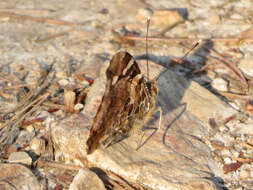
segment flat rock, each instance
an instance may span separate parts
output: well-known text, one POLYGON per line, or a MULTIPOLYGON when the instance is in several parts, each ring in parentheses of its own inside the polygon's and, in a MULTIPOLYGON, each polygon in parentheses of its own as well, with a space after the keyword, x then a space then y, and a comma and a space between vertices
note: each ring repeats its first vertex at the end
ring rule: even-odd
POLYGON ((104 185, 100 178, 93 172, 87 169, 87 170, 80 169, 78 173, 74 178, 70 186, 69 190, 106 190, 104 185))
POLYGON ((210 117, 225 111, 232 113, 233 110, 220 101, 217 97, 196 83, 188 81, 172 72, 168 71, 159 78, 159 90, 158 103, 162 108, 163 125, 161 130, 156 131, 158 126, 159 114, 155 114, 147 126, 144 127, 145 134, 142 143, 140 134, 135 134, 128 138, 106 149, 99 149, 90 155, 86 156, 86 142, 92 122, 92 119, 95 115, 101 101, 104 89, 104 75, 97 79, 89 92, 84 110, 81 114, 70 116, 53 127, 52 135, 55 146, 56 156, 56 160, 74 163, 84 166, 88 165, 111 171, 127 179, 136 181, 136 182, 151 188, 158 189, 217 189, 219 185, 216 179, 224 177, 221 169, 211 156, 211 151, 205 143, 203 139, 208 135, 208 129, 204 124, 210 117), (142 145, 138 151, 135 150, 140 143, 140 141, 142 145))
POLYGON ((219 97, 208 90, 197 83, 193 81, 189 81, 183 78, 178 76, 171 71, 167 71, 164 75, 164 77, 161 77, 159 81, 160 98, 157 98, 161 105, 166 105, 165 107, 169 110, 167 111, 173 110, 179 107, 180 105, 185 104, 186 109, 187 113, 189 113, 195 116, 207 125, 209 118, 214 118, 222 120, 236 113, 236 111, 219 99, 219 97))
POLYGON ((30 170, 24 166, 19 164, 0 164, 0 189, 3 190, 31 190, 31 189, 35 190, 39 190, 41 189, 39 184, 36 178, 30 170))
POLYGON ((21 152, 15 152, 11 153, 8 159, 9 162, 12 163, 18 163, 25 164, 29 166, 31 166, 32 162, 32 158, 28 155, 28 153, 20 151, 21 152))

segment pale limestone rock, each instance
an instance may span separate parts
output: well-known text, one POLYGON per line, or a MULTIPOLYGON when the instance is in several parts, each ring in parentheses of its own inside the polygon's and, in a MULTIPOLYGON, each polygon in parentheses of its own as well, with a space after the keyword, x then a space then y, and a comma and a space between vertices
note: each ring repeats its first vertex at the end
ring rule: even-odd
POLYGON ((187 112, 195 116, 207 125, 209 118, 214 118, 218 120, 220 119, 224 119, 236 113, 237 112, 222 101, 215 95, 208 90, 197 83, 193 81, 188 81, 185 79, 178 76, 174 73, 168 70, 159 80, 159 90, 162 98, 157 99, 161 106, 166 105, 168 110, 172 110, 181 106, 185 103, 185 108, 187 112))
POLYGON ((23 130, 22 130, 19 135, 16 141, 17 144, 22 144, 20 145, 25 144, 31 143, 30 142, 33 138, 35 135, 35 131, 31 132, 30 132, 23 130))
POLYGON ((219 91, 228 91, 227 85, 229 85, 226 83, 228 82, 221 78, 217 78, 213 80, 211 84, 213 88, 219 91))
POLYGON ((34 175, 28 168, 22 165, 18 164, 0 164, 0 189, 3 190, 32 190, 41 190, 41 189, 36 177, 34 175))
POLYGON ((243 19, 243 16, 237 13, 233 14, 229 17, 232 19, 238 20, 243 19))
POLYGON ((75 111, 79 111, 80 110, 84 107, 83 104, 79 103, 77 104, 75 104, 74 109, 75 111))
POLYGON ((239 63, 238 67, 247 75, 251 77, 253 77, 253 57, 249 57, 251 58, 244 59, 239 63))
POLYGON ((249 171, 245 170, 242 170, 242 172, 241 170, 239 174, 240 178, 245 179, 249 178, 250 176, 250 175, 249 171))
POLYGON ((8 159, 8 162, 13 163, 20 163, 25 164, 31 166, 32 162, 32 158, 25 152, 21 152, 21 151, 19 152, 15 152, 11 153, 8 159))
POLYGON ((38 155, 40 155, 44 153, 46 148, 46 145, 45 140, 37 137, 33 138, 30 144, 30 149, 35 153, 38 155))
POLYGON ((184 19, 180 13, 176 10, 155 10, 151 19, 152 25, 153 26, 164 28, 168 28, 175 25, 183 22, 184 20, 184 19))
POLYGON ((80 169, 78 173, 74 178, 71 184, 70 185, 69 190, 106 190, 106 189, 103 183, 99 177, 93 172, 87 169, 87 170, 80 169))
POLYGON ((30 132, 30 133, 34 132, 34 127, 31 125, 30 125, 26 127, 26 131, 30 132))
POLYGON ((217 14, 213 14, 209 19, 208 17, 208 22, 212 25, 220 24, 221 20, 219 15, 217 14))
POLYGON ((70 82, 66 79, 62 79, 58 81, 59 85, 61 85, 63 87, 68 85, 69 83, 70 82))
POLYGON ((253 131, 252 122, 248 123, 240 123, 236 125, 234 125, 230 127, 231 129, 230 128, 231 133, 235 136, 240 135, 245 135, 245 134, 249 135, 253 135, 253 131))
POLYGON ((250 177, 253 178, 253 168, 251 168, 250 173, 250 177))
POLYGON ((231 164, 232 162, 231 158, 229 157, 225 157, 224 160, 225 164, 231 164))
POLYGON ((137 18, 141 21, 145 21, 146 22, 148 18, 151 18, 153 14, 152 10, 146 8, 142 8, 138 10, 137 18))

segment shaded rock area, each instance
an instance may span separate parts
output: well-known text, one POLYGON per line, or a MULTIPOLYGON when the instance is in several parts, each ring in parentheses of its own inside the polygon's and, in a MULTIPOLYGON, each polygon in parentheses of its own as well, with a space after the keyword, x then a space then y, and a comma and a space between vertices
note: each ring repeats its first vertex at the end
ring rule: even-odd
POLYGON ((208 1, 190 0, 161 0, 157 1, 129 0, 85 1, 27 0, 13 1, 0 1, 0 158, 0 189, 106 189, 151 190, 174 189, 253 190, 253 105, 252 90, 253 60, 252 45, 253 31, 252 24, 253 14, 252 9, 253 3, 249 0, 212 0, 208 1), (143 75, 158 79, 159 92, 156 106, 161 108, 162 124, 158 131, 160 112, 155 113, 147 124, 143 125, 142 130, 105 149, 101 147, 88 156, 86 152, 86 143, 93 121, 104 95, 106 79, 105 72, 112 57, 117 51, 127 51, 135 57, 143 75), (146 41, 146 19, 150 18, 148 45, 146 41), (149 61, 149 74, 146 65, 147 57, 149 61), (146 43, 149 48, 146 56, 146 43))

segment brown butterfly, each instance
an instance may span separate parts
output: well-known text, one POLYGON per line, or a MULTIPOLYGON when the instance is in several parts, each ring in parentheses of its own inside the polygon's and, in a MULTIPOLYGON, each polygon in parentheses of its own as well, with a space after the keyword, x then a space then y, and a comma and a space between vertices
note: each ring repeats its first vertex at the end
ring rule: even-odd
POLYGON ((156 107, 156 99, 158 92, 157 79, 149 81, 145 77, 141 75, 141 72, 137 64, 132 55, 127 52, 119 52, 114 55, 106 72, 106 79, 107 77, 105 92, 102 101, 94 119, 93 123, 87 143, 87 154, 90 154, 100 146, 107 147, 119 141, 124 137, 131 134, 134 131, 140 129, 144 123, 148 121, 155 112, 158 111, 156 107))

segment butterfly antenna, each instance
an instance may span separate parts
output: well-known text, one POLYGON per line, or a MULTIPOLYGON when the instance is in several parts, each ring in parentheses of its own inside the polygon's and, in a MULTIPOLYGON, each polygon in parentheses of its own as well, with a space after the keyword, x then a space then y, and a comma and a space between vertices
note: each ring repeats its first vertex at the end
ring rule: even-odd
POLYGON ((187 53, 180 59, 183 60, 184 60, 192 50, 193 50, 200 44, 202 40, 198 40, 188 51, 189 52, 185 52, 187 53))
MULTIPOLYGON (((188 54, 196 48, 202 41, 203 40, 198 40, 186 53, 182 58, 181 57, 179 61, 183 61, 188 55, 188 54)), ((158 79, 161 75, 167 71, 167 69, 166 69, 162 72, 163 73, 158 76, 154 78, 156 79, 154 80, 158 80, 158 79)))
POLYGON ((147 24, 146 39, 146 61, 147 65, 146 63, 147 67, 147 78, 149 82, 149 70, 148 55, 148 34, 150 21, 150 17, 149 16, 147 20, 147 24))

